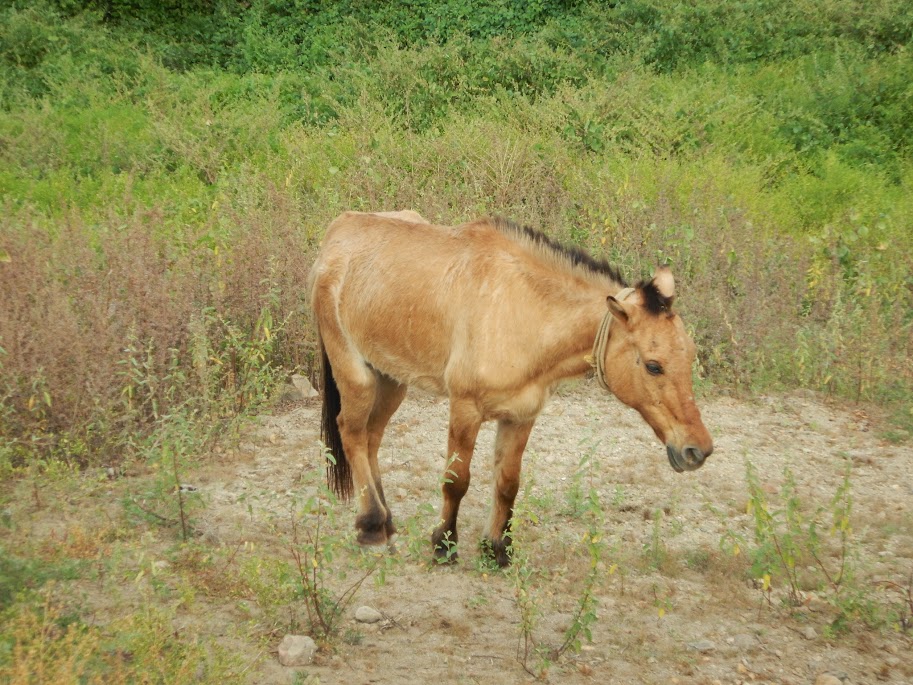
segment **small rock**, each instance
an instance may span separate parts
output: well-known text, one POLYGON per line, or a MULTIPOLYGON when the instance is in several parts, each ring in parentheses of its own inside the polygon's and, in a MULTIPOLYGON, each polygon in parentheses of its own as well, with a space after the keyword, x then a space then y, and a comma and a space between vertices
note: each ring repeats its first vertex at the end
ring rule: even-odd
POLYGON ((405 488, 396 488, 395 495, 397 500, 401 501, 407 498, 408 494, 405 488))
POLYGON ((834 675, 829 673, 823 673, 818 675, 813 685, 843 685, 842 680, 834 675))
POLYGON ((244 442, 238 445, 238 450, 243 454, 252 454, 256 452, 256 448, 255 445, 249 442, 244 442))
POLYGON ((367 606, 360 606, 355 613, 355 620, 361 623, 375 623, 383 619, 382 614, 377 610, 367 606))
POLYGON ((319 393, 315 390, 310 381, 306 376, 296 374, 291 377, 292 384, 304 399, 308 399, 317 397, 319 393))
POLYGON ((716 649, 716 645, 712 641, 708 640, 701 640, 693 642, 687 643, 687 647, 693 650, 697 651, 701 653, 708 653, 713 651, 716 649))
POLYGON ((747 651, 757 648, 759 644, 757 639, 753 636, 748 634, 738 634, 726 640, 736 651, 747 651))
POLYGON ((806 626, 802 631, 802 636, 808 640, 812 640, 817 639, 818 635, 815 629, 810 626, 806 626))
POLYGON ((317 646, 313 639, 307 636, 291 635, 286 635, 281 642, 278 649, 279 661, 283 666, 290 667, 304 666, 310 664, 317 649, 317 646))
POLYGON ((152 563, 152 568, 154 572, 160 572, 168 569, 172 565, 166 560, 157 560, 152 563))

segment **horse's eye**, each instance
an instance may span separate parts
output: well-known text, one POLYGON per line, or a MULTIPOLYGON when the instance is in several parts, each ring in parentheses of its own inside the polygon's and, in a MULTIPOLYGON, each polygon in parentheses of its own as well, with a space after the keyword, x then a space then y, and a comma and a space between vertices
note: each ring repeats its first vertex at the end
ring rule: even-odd
POLYGON ((645 365, 648 372, 653 375, 661 375, 663 372, 663 368, 659 363, 651 361, 646 363, 645 365))

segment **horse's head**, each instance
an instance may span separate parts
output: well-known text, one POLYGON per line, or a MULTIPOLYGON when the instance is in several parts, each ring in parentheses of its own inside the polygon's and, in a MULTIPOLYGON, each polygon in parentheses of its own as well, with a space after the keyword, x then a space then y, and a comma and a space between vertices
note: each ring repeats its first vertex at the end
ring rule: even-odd
POLYGON ((605 381, 610 391, 620 400, 638 411, 666 446, 670 465, 678 472, 699 469, 713 450, 713 443, 694 400, 692 382, 692 365, 695 358, 695 345, 687 333, 679 316, 671 309, 675 284, 671 271, 666 267, 659 267, 651 280, 641 283, 624 297, 608 297, 607 303, 614 322, 606 344, 603 361, 605 381))

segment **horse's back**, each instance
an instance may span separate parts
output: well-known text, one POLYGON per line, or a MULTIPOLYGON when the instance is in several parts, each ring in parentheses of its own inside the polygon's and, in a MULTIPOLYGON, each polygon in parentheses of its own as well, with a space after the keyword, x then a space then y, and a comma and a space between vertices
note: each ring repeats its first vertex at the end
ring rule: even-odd
POLYGON ((446 280, 463 250, 452 229, 431 225, 415 212, 376 213, 345 212, 330 224, 315 266, 312 300, 319 327, 335 326, 371 366, 403 382, 416 383, 433 390, 441 390, 459 310, 452 306, 453 289, 447 287, 446 280))
POLYGON ((506 387, 522 381, 512 360, 517 350, 535 346, 537 333, 528 326, 541 308, 536 289, 537 262, 487 219, 450 228, 375 214, 346 212, 330 225, 317 261, 313 298, 314 309, 319 327, 334 325, 342 334, 350 351, 358 354, 374 368, 398 380, 441 392, 453 392, 457 387, 506 387))

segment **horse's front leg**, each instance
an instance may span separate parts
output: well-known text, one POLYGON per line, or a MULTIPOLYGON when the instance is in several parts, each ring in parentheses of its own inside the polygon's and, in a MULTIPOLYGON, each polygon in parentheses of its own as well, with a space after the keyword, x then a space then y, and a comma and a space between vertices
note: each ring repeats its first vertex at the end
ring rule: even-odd
POLYGON ((486 538, 496 561, 501 568, 510 564, 509 548, 511 543, 510 530, 510 521, 516 496, 518 492, 522 458, 534 421, 520 422, 501 420, 498 425, 495 447, 494 476, 494 499, 488 534, 486 538))
POLYGON ((431 537, 435 556, 440 561, 454 561, 457 555, 455 546, 458 540, 457 519, 460 503, 469 486, 470 480, 470 465, 477 437, 482 421, 481 416, 474 402, 470 401, 458 401, 452 399, 450 407, 450 422, 448 442, 447 460, 442 481, 443 502, 441 512, 441 521, 431 537))

